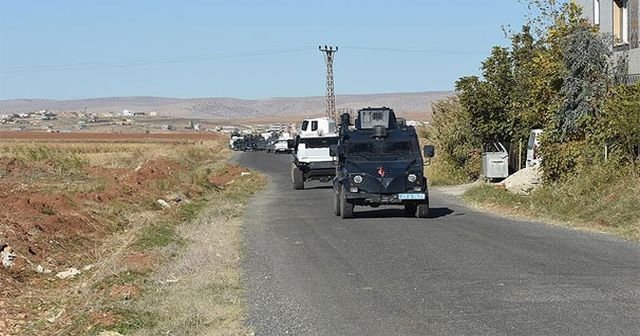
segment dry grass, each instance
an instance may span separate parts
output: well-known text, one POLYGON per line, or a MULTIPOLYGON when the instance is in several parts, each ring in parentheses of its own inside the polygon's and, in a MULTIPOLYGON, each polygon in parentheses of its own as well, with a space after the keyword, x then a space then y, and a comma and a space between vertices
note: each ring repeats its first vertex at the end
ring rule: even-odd
MULTIPOLYGON (((244 293, 239 272, 240 248, 240 221, 244 206, 249 198, 263 183, 263 178, 253 173, 238 179, 225 191, 212 194, 207 202, 207 206, 189 224, 178 227, 178 236, 188 242, 184 251, 160 268, 152 277, 145 296, 136 305, 137 309, 158 317, 155 326, 139 330, 136 335, 248 335, 252 333, 244 326, 245 310, 244 293)), ((180 249, 171 245, 163 253, 173 253, 180 249)))
MULTIPOLYGON (((248 198, 261 186, 262 178, 256 174, 234 178, 234 183, 222 188, 211 184, 208 179, 211 174, 228 171, 223 168, 230 153, 223 138, 215 140, 175 142, 136 141, 132 143, 122 142, 21 142, 0 140, 0 157, 16 158, 25 164, 24 171, 7 173, 0 170, 0 187, 7 186, 4 192, 22 192, 26 191, 49 197, 63 193, 75 200, 73 206, 79 211, 91 213, 97 231, 109 233, 105 236, 94 236, 94 248, 73 252, 78 266, 93 265, 77 279, 65 281, 52 280, 52 275, 38 275, 31 272, 29 287, 9 299, 16 311, 6 311, 0 306, 0 320, 10 323, 8 331, 14 335, 94 335, 103 330, 117 330, 129 335, 139 329, 140 334, 155 335, 165 331, 187 335, 204 334, 204 330, 214 334, 244 334, 248 332, 243 325, 244 311, 243 294, 238 273, 240 248, 239 217, 248 198), (96 175, 94 170, 112 172, 118 176, 136 171, 146 162, 159 159, 175 162, 182 167, 169 176, 159 178, 126 199, 117 198, 99 202, 82 200, 83 193, 113 193, 112 177, 96 175), (164 197, 167 193, 189 195, 186 199, 168 209, 158 206, 155 200, 164 197), (141 294, 124 299, 112 293, 119 287, 133 288, 141 294), (20 316, 26 311, 27 321, 19 321, 11 316, 20 316), (53 322, 46 321, 54 316, 53 322)), ((42 216, 55 216, 59 210, 43 208, 42 216)), ((0 229, 7 223, 0 222, 0 229)))
POLYGON ((562 182, 545 186, 528 196, 518 196, 492 186, 478 186, 467 191, 463 197, 476 205, 511 215, 536 219, 542 219, 557 224, 593 231, 610 233, 631 240, 640 240, 640 179, 626 168, 605 166, 595 165, 589 169, 562 182))

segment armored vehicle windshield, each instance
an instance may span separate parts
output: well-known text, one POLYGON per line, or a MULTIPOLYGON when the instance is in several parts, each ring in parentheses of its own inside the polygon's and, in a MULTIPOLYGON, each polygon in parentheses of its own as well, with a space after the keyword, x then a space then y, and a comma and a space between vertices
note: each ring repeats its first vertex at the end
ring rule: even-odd
POLYGON ((373 161, 380 160, 385 161, 394 160, 400 157, 403 158, 411 158, 419 156, 419 148, 417 143, 408 139, 390 139, 382 140, 368 139, 365 141, 348 141, 346 144, 346 149, 345 154, 347 158, 354 157, 373 161))

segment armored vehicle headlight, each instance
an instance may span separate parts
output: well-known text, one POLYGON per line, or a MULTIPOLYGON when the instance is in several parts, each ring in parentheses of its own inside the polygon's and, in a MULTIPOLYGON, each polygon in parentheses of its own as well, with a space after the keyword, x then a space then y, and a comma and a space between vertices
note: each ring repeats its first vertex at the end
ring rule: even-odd
POLYGON ((353 177, 353 181, 358 184, 363 182, 363 177, 361 175, 357 175, 353 177))
POLYGON ((409 174, 407 178, 408 180, 408 181, 413 183, 417 181, 417 176, 414 174, 409 174))

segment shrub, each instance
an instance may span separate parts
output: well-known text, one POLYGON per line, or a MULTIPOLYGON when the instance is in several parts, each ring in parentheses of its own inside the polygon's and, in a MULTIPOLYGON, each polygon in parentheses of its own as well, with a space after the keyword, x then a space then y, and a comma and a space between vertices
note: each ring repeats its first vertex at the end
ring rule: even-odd
POLYGON ((640 82, 633 86, 620 86, 613 88, 611 97, 606 104, 599 125, 599 130, 604 143, 611 144, 610 151, 614 159, 616 155, 625 162, 631 165, 635 174, 637 174, 638 152, 638 147, 640 144, 640 82))
POLYGON ((444 178, 452 178, 453 182, 465 182, 478 178, 480 171, 480 142, 473 134, 471 123, 471 114, 462 106, 457 98, 448 98, 433 104, 433 127, 430 135, 436 147, 436 157, 432 166, 427 169, 430 178, 444 182, 444 178))

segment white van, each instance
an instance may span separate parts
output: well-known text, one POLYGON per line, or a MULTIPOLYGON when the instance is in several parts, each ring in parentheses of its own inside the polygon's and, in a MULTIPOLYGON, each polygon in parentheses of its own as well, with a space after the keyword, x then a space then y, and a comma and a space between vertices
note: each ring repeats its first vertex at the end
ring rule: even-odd
POLYGON ((527 154, 526 167, 534 167, 540 165, 542 158, 541 158, 539 149, 540 145, 540 138, 543 132, 543 129, 533 129, 530 133, 527 148, 527 154))

